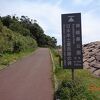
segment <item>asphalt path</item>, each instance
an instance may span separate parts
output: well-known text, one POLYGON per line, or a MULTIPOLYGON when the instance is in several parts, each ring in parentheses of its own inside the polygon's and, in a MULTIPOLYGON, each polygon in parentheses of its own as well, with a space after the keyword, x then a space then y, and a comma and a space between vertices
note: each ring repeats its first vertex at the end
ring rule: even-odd
POLYGON ((53 100, 53 92, 52 79, 52 67, 51 60, 50 56, 49 49, 45 48, 40 48, 33 54, 20 60, 15 63, 11 64, 10 66, 5 69, 0 71, 0 100, 53 100))

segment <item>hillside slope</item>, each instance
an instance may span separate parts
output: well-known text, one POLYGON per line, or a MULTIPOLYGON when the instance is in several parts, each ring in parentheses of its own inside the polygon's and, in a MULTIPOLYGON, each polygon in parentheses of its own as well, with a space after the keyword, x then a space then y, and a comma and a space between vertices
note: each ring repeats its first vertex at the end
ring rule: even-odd
POLYGON ((2 55, 6 53, 14 53, 26 50, 27 49, 32 49, 37 47, 37 43, 36 43, 35 39, 34 39, 29 36, 24 36, 19 33, 17 33, 11 30, 4 26, 2 26, 2 30, 0 32, 0 55, 2 55))

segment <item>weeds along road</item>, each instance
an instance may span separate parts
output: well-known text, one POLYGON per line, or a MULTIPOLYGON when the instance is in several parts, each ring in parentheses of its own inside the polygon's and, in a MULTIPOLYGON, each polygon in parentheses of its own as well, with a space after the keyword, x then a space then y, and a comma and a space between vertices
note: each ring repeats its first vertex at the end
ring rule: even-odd
POLYGON ((53 100, 53 89, 51 77, 52 77, 52 68, 50 56, 49 50, 46 48, 39 48, 35 53, 30 56, 24 58, 11 65, 7 68, 1 71, 0 72, 0 100, 53 100))

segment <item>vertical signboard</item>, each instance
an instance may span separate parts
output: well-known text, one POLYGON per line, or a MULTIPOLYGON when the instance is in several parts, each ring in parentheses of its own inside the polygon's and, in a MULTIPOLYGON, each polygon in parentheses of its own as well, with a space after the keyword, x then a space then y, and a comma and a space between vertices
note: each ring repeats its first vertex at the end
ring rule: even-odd
POLYGON ((63 64, 64 68, 69 69, 82 69, 83 67, 83 63, 82 48, 82 41, 81 26, 81 13, 74 13, 70 14, 62 14, 61 19, 62 17, 62 46, 63 60, 63 64))

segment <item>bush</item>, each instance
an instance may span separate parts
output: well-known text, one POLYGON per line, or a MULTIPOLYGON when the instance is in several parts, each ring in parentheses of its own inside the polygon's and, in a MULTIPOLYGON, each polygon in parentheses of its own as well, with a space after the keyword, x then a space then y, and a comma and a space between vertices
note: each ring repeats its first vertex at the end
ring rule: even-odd
POLYGON ((0 20, 0 32, 2 32, 3 26, 2 22, 0 20))
POLYGON ((32 38, 28 36, 26 36, 26 37, 19 34, 16 38, 14 42, 13 43, 13 52, 17 52, 24 51, 28 49, 32 49, 37 47, 37 42, 32 38))
POLYGON ((7 37, 5 37, 1 35, 0 38, 0 53, 3 53, 8 51, 12 51, 12 45, 11 41, 8 41, 7 37))
POLYGON ((22 43, 19 41, 15 42, 14 41, 13 48, 13 52, 20 52, 22 48, 20 47, 22 47, 22 43))
POLYGON ((0 54, 6 53, 7 52, 11 53, 12 52, 13 53, 23 51, 28 49, 32 49, 37 47, 37 43, 34 39, 29 36, 24 36, 19 33, 14 32, 9 29, 5 27, 3 27, 2 34, 0 34, 0 54))
POLYGON ((59 57, 60 56, 57 50, 52 48, 52 51, 55 57, 59 57))
POLYGON ((19 23, 15 21, 15 22, 12 23, 9 27, 11 30, 19 33, 24 36, 30 36, 31 33, 29 32, 31 31, 25 28, 19 23))
POLYGON ((63 100, 100 100, 98 99, 91 93, 90 93, 82 83, 80 80, 76 80, 72 81, 73 80, 69 80, 67 81, 63 81, 59 86, 57 91, 56 92, 56 99, 63 100))

